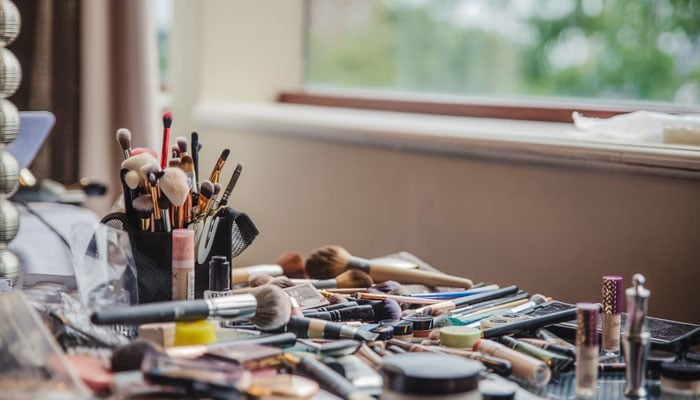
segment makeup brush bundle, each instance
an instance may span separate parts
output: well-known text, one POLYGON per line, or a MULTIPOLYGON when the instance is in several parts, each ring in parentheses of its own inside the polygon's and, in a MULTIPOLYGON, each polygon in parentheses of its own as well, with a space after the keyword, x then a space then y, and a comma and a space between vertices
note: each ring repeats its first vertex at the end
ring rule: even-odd
POLYGON ((193 131, 190 142, 186 137, 177 137, 171 147, 171 134, 172 116, 170 112, 163 114, 163 139, 160 156, 152 149, 131 147, 131 131, 122 128, 117 131, 116 138, 123 155, 119 175, 122 183, 123 195, 117 210, 103 218, 103 222, 117 229, 123 229, 129 232, 137 268, 140 303, 183 298, 172 291, 175 283, 171 284, 178 272, 184 277, 188 292, 184 298, 201 298, 209 280, 209 262, 213 256, 224 256, 230 262, 250 245, 258 233, 256 226, 247 215, 230 207, 228 203, 244 167, 239 162, 224 188, 221 181, 225 164, 230 154, 230 149, 224 149, 209 174, 200 168, 199 151, 203 145, 197 133, 193 131), (193 251, 182 260, 173 260, 173 255, 189 247, 187 241, 173 241, 173 232, 179 230, 193 230, 193 251), (173 261, 177 264, 178 270, 173 268, 173 261))

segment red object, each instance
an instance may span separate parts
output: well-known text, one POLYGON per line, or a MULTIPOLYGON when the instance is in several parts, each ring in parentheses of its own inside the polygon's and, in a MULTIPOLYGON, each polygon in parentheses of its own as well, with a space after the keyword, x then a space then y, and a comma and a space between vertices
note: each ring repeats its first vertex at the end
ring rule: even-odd
POLYGON ((157 160, 158 158, 157 152, 152 149, 142 147, 132 148, 130 155, 133 156, 143 153, 147 153, 153 156, 153 158, 157 160))
POLYGON ((103 365, 103 363, 100 359, 85 355, 66 355, 66 359, 76 374, 83 382, 86 386, 96 393, 104 393, 110 389, 111 379, 111 374, 103 365))
POLYGON ((163 122, 164 128, 162 148, 161 155, 161 169, 165 169, 168 165, 168 156, 170 148, 170 129, 172 122, 172 112, 167 112, 163 114, 163 122))

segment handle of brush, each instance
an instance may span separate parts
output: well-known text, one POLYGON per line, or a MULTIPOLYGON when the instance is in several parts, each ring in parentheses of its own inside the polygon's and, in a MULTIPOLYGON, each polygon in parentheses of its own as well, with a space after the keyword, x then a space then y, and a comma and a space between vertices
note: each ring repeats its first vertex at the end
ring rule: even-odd
POLYGON ((506 296, 517 292, 519 287, 512 285, 507 287, 488 292, 480 293, 442 302, 436 304, 430 305, 413 310, 413 313, 418 314, 423 314, 427 315, 432 314, 437 315, 460 307, 506 296))
POLYGON ((353 384, 343 376, 328 366, 313 357, 306 356, 297 364, 296 368, 315 378, 320 384, 334 394, 344 399, 351 400, 355 400, 374 399, 369 395, 357 390, 353 384))
POLYGON ((399 268, 395 266, 376 263, 357 257, 351 257, 347 263, 347 267, 361 270, 368 273, 376 282, 383 282, 391 280, 406 284, 422 284, 430 286, 441 286, 465 288, 467 289, 472 287, 473 283, 470 279, 434 272, 420 270, 399 268))
POLYGON ((487 338, 498 337, 526 330, 541 328, 553 324, 569 321, 576 318, 577 310, 575 307, 567 310, 556 312, 550 314, 523 320, 492 328, 486 329, 482 331, 482 337, 487 338))
POLYGON ((159 322, 186 321, 192 321, 206 319, 210 313, 209 304, 204 300, 183 300, 185 301, 161 302, 129 307, 111 308, 95 311, 91 316, 91 321, 97 325, 130 324, 139 324, 159 322))

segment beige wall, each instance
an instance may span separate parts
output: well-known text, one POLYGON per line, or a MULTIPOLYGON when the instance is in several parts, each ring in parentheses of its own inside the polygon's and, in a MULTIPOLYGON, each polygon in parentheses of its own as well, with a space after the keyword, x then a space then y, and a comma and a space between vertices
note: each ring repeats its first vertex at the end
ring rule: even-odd
MULTIPOLYGON (((236 263, 240 265, 273 261, 282 251, 291 250, 306 255, 316 247, 332 243, 341 244, 357 255, 377 256, 403 249, 448 272, 467 276, 477 281, 516 284, 533 293, 538 292, 569 302, 600 300, 600 276, 614 273, 624 275, 627 287, 634 271, 646 274, 652 292, 651 315, 700 323, 700 304, 697 289, 700 285, 700 181, 583 168, 550 166, 463 157, 448 157, 245 132, 201 131, 205 143, 201 166, 211 166, 222 148, 231 147, 233 160, 245 162, 245 171, 230 202, 251 215, 262 233, 236 263)), ((199 84, 199 98, 222 100, 272 100, 279 89, 299 85, 301 77, 301 1, 266 2, 212 0, 201 2, 197 20, 200 43, 197 74, 185 77, 199 84)), ((224 176, 230 175, 233 162, 229 162, 224 176)), ((183 101, 174 93, 176 105, 183 101)))

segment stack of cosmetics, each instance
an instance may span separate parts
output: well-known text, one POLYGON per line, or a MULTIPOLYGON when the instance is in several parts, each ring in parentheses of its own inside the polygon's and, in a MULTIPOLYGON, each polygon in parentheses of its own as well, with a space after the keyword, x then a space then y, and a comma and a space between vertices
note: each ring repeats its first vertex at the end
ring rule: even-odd
MULTIPOLYGON (((54 336, 63 348, 60 356, 81 382, 93 391, 87 395, 111 398, 158 398, 343 399, 545 399, 552 388, 568 384, 571 388, 567 398, 658 398, 659 391, 683 398, 697 398, 700 379, 700 357, 688 349, 697 343, 700 327, 646 317, 649 292, 644 286, 644 276, 637 274, 626 291, 627 305, 626 324, 621 313, 623 293, 621 276, 603 276, 601 303, 565 304, 538 294, 531 295, 514 286, 473 284, 467 279, 424 270, 405 259, 362 259, 337 246, 323 246, 304 259, 296 253, 285 253, 273 264, 231 269, 226 257, 214 257, 211 262, 210 286, 202 299, 169 301, 97 310, 90 315, 91 325, 78 327, 56 312, 49 313, 54 336), (114 326, 138 325, 138 337, 127 342, 105 337, 118 334, 114 326), (624 383, 604 389, 601 379, 609 375, 624 383), (666 345, 666 351, 649 350, 653 342, 666 345), (659 338, 652 337, 657 323, 673 324, 661 327, 659 338), (663 338, 663 330, 675 330, 675 339, 663 338)), ((0 378, 0 387, 7 387, 6 381, 0 378)))
MULTIPOLYGON (((273 264, 232 268, 232 261, 257 235, 255 227, 226 205, 242 169, 240 164, 219 200, 217 186, 228 151, 224 150, 209 179, 198 185, 198 137, 193 134, 190 153, 183 138, 171 149, 169 139, 172 116, 166 113, 163 146, 160 161, 154 151, 130 149, 131 133, 120 129, 116 137, 124 153, 121 175, 124 192, 122 209, 104 219, 111 227, 128 231, 137 275, 126 280, 127 268, 105 269, 91 277, 96 291, 86 292, 79 279, 80 298, 48 286, 0 295, 0 392, 0 398, 73 398, 352 399, 538 399, 557 392, 557 398, 658 398, 661 393, 686 398, 700 397, 700 354, 692 352, 700 341, 700 326, 646 317, 650 294, 640 273, 625 291, 622 276, 603 276, 601 297, 586 303, 568 304, 512 286, 478 283, 466 278, 442 273, 406 253, 374 260, 355 256, 340 246, 323 246, 305 257, 285 251, 273 264), (626 297, 627 313, 621 312, 626 297)), ((105 264, 122 266, 118 239, 101 251, 97 234, 89 242, 90 266, 105 264)))

